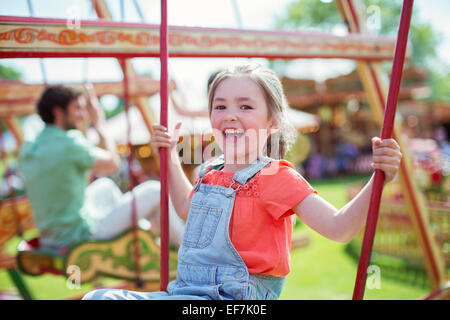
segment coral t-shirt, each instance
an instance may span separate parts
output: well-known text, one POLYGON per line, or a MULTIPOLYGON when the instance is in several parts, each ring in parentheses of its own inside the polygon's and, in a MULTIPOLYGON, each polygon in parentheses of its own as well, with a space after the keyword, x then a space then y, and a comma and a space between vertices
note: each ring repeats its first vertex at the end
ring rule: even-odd
MULTIPOLYGON (((283 277, 290 273, 290 249, 292 229, 292 208, 312 193, 317 193, 301 175, 297 172, 292 164, 284 160, 274 160, 259 172, 245 185, 237 191, 229 228, 229 234, 233 245, 247 266, 249 273, 283 277)), ((203 179, 201 183, 227 187, 231 185, 234 173, 217 170, 210 170, 203 179)), ((235 183, 232 187, 236 190, 239 185, 235 183)))

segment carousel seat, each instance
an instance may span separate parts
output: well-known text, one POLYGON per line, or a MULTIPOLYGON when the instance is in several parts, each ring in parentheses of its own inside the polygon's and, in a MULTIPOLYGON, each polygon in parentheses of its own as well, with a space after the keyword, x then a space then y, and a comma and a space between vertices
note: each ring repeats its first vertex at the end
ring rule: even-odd
MULTIPOLYGON (((73 276, 75 271, 79 284, 92 281, 99 276, 104 276, 128 280, 136 280, 135 262, 133 258, 134 246, 133 230, 129 230, 112 239, 106 240, 88 240, 72 246, 65 252, 56 253, 40 248, 38 238, 27 241, 23 240, 19 245, 17 259, 19 269, 24 273, 30 275, 40 275, 46 273, 69 276, 73 276)), ((140 278, 143 282, 159 282, 160 276, 160 248, 156 242, 156 237, 149 231, 138 229, 140 278)), ((169 252, 170 279, 176 278, 177 255, 176 251, 169 252)))
POLYGON ((58 275, 63 275, 64 256, 41 248, 39 238, 34 238, 30 240, 23 240, 18 244, 17 264, 18 268, 25 274, 34 276, 46 273, 50 273, 58 275))

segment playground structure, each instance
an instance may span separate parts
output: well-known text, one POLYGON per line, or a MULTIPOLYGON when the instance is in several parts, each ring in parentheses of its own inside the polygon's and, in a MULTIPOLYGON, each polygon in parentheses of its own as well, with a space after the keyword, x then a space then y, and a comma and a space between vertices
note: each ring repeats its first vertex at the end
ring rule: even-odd
MULTIPOLYGON (((376 37, 365 34, 364 12, 362 2, 355 0, 341 0, 336 2, 338 8, 353 35, 343 37, 295 32, 234 30, 176 27, 169 27, 167 37, 170 47, 170 57, 256 57, 293 59, 298 58, 337 58, 357 60, 358 71, 364 88, 368 95, 372 111, 380 124, 387 95, 387 88, 380 62, 392 59, 396 39, 385 37, 376 37)), ((0 58, 37 57, 112 57, 120 59, 125 82, 125 92, 129 86, 128 79, 134 79, 136 75, 127 59, 134 57, 160 57, 159 39, 163 37, 156 25, 112 22, 105 21, 111 18, 104 1, 93 0, 93 5, 101 21, 80 21, 82 29, 67 29, 65 20, 57 19, 26 18, 0 16, 0 58)), ((431 289, 435 292, 441 292, 448 289, 444 262, 430 228, 424 201, 411 175, 411 165, 407 147, 401 137, 398 123, 394 129, 394 136, 402 148, 403 158, 399 173, 402 189, 409 213, 424 254, 431 289)), ((149 131, 154 120, 142 97, 129 96, 140 111, 149 131)), ((15 119, 20 114, 11 109, 2 119, 20 142, 21 137, 20 130, 15 119)), ((168 278, 168 270, 161 269, 161 285, 164 290, 168 278)), ((163 237, 161 245, 162 260, 169 259, 166 245, 163 237)), ((167 105, 167 87, 160 94, 165 97, 167 105)), ((437 293, 429 296, 435 298, 437 293)))

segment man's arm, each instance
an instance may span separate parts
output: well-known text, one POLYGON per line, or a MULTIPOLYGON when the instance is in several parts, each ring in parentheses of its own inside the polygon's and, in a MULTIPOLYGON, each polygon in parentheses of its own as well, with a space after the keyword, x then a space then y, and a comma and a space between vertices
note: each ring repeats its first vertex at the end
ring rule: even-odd
POLYGON ((87 109, 91 119, 93 127, 96 131, 99 137, 99 143, 98 147, 94 149, 94 154, 97 159, 92 168, 93 173, 106 174, 110 174, 116 172, 120 166, 120 158, 117 152, 117 148, 115 142, 109 137, 105 133, 104 127, 105 121, 104 113, 91 84, 85 85, 88 96, 88 104, 87 109))
POLYGON ((209 117, 209 113, 207 108, 206 108, 199 110, 193 111, 188 109, 184 104, 185 103, 180 103, 176 100, 178 99, 174 97, 174 93, 175 92, 171 91, 169 97, 175 110, 179 115, 191 117, 209 117))

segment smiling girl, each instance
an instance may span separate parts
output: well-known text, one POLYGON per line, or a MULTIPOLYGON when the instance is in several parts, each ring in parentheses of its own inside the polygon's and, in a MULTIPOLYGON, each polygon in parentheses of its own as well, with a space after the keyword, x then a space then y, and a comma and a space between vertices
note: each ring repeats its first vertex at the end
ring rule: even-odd
MULTIPOLYGON (((246 64, 223 71, 216 76, 209 90, 209 111, 214 137, 223 154, 208 161, 201 166, 198 179, 193 186, 183 173, 175 148, 180 124, 171 135, 162 125, 155 125, 152 144, 156 152, 160 148, 171 148, 171 157, 169 164, 169 183, 170 195, 177 214, 187 222, 183 240, 178 256, 177 279, 169 284, 167 292, 144 293, 120 290, 99 290, 89 293, 86 298, 99 299, 277 299, 281 292, 285 277, 290 271, 290 247, 292 227, 292 215, 296 214, 307 225, 329 239, 341 242, 349 242, 364 225, 368 209, 373 177, 356 197, 339 210, 324 200, 294 168, 292 164, 282 159, 289 147, 292 135, 286 115, 287 104, 280 81, 274 72, 260 65, 246 64)), ((396 174, 401 157, 400 148, 394 140, 373 138, 373 168, 384 170, 386 182, 391 181, 396 174)))

